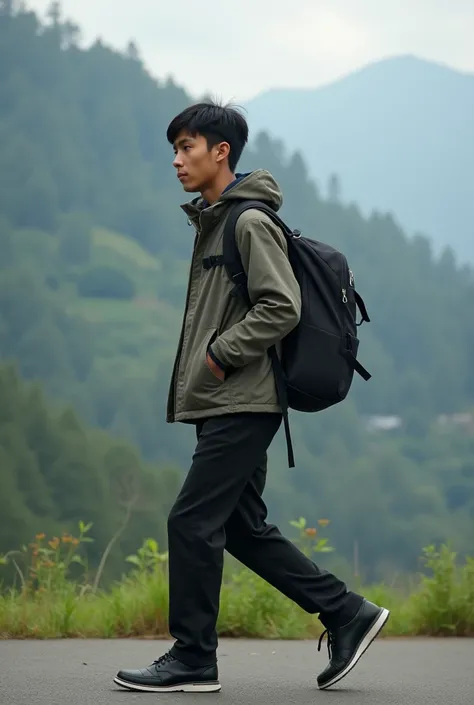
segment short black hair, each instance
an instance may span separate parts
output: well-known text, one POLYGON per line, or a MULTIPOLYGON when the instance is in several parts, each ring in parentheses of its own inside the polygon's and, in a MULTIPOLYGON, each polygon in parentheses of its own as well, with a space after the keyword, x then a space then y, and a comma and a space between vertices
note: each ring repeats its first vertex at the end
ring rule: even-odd
POLYGON ((248 125, 246 119, 236 108, 229 105, 225 106, 210 101, 195 104, 188 107, 174 118, 169 125, 167 131, 168 143, 173 144, 181 131, 185 130, 195 137, 198 133, 206 138, 209 150, 219 142, 224 141, 229 143, 230 149, 228 161, 230 170, 234 172, 248 138, 248 125))

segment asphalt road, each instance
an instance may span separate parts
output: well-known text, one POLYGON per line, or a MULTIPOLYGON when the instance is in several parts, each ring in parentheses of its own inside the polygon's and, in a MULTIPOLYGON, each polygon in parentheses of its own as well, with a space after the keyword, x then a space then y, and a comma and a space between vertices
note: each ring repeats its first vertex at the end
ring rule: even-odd
POLYGON ((315 676, 327 663, 327 648, 318 653, 316 642, 220 640, 219 665, 222 690, 219 694, 161 694, 133 693, 117 687, 112 680, 119 668, 143 667, 163 653, 172 643, 147 640, 98 640, 0 641, 0 705, 123 705, 127 703, 154 704, 161 699, 170 705, 186 701, 227 705, 313 705, 323 703, 337 705, 474 705, 474 639, 389 639, 379 638, 368 650, 352 673, 330 690, 318 691, 315 676))

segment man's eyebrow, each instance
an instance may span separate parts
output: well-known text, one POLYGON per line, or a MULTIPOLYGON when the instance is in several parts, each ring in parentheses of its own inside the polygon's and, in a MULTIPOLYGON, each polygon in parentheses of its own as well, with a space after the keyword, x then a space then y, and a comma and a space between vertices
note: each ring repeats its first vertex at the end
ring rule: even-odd
POLYGON ((183 145, 187 142, 191 142, 193 139, 192 137, 188 136, 182 138, 181 139, 176 141, 173 146, 176 148, 183 145))

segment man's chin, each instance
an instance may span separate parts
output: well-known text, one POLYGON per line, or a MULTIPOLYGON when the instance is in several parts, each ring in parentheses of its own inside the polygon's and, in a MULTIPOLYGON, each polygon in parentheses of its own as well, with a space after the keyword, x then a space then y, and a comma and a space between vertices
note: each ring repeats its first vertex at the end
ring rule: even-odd
POLYGON ((199 192, 199 188, 196 185, 187 183, 182 183, 183 190, 187 193, 195 193, 199 192))

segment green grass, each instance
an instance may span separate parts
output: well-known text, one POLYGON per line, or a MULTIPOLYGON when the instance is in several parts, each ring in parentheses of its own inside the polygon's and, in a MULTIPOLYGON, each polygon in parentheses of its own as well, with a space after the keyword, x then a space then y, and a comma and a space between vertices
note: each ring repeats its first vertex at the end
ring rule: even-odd
MULTIPOLYGON (((21 583, 0 593, 0 638, 58 638, 62 637, 103 638, 148 636, 167 637, 168 601, 167 554, 159 552, 156 542, 149 538, 134 556, 127 558, 133 569, 106 590, 98 589, 93 580, 73 581, 67 577, 69 568, 74 562, 86 569, 87 564, 81 551, 82 544, 89 540, 86 535, 89 528, 81 524, 79 539, 65 537, 48 542, 42 534, 29 547, 0 558, 0 564, 14 563, 21 583)), ((474 636, 474 558, 467 558, 462 565, 449 547, 443 546, 438 550, 431 546, 424 550, 425 574, 420 574, 412 591, 381 585, 370 586, 360 591, 369 599, 390 609, 391 617, 384 631, 385 636, 474 636)), ((316 615, 309 615, 267 583, 232 559, 226 558, 218 627, 220 636, 271 639, 295 639, 316 638, 323 629, 316 615)))
POLYGON ((159 271, 161 267, 159 260, 142 248, 139 243, 128 237, 112 231, 102 228, 96 228, 92 230, 92 244, 95 251, 94 259, 97 263, 104 264, 109 264, 113 263, 113 255, 119 255, 122 259, 127 260, 136 266, 143 269, 155 271, 159 271))
POLYGON ((68 303, 67 309, 71 313, 79 314, 91 323, 116 325, 121 328, 125 326, 130 326, 141 331, 148 328, 153 329, 161 328, 169 330, 171 328, 175 332, 179 330, 180 320, 176 314, 176 310, 167 303, 154 299, 146 299, 136 298, 132 300, 124 300, 100 298, 82 298, 78 297, 71 299, 68 303))
POLYGON ((62 280, 58 300, 69 315, 77 315, 91 324, 96 348, 95 367, 100 371, 104 368, 110 371, 112 365, 114 374, 132 378, 147 376, 153 378, 160 363, 165 360, 170 365, 175 353, 183 311, 160 298, 160 277, 165 266, 167 279, 172 282, 184 278, 188 265, 187 261, 174 260, 162 265, 160 259, 150 254, 136 241, 119 233, 98 226, 91 231, 92 244, 90 262, 71 268, 70 276, 62 280), (109 266, 125 272, 135 282, 136 294, 133 300, 81 297, 77 295, 75 277, 92 267, 109 266))
POLYGON ((117 300, 76 298, 69 301, 67 307, 68 312, 79 315, 88 321, 95 330, 94 337, 97 353, 94 365, 99 370, 103 368, 109 371, 114 368, 116 374, 132 378, 146 376, 153 378, 160 362, 164 360, 172 360, 176 350, 180 321, 171 307, 159 301, 119 301, 117 300))

